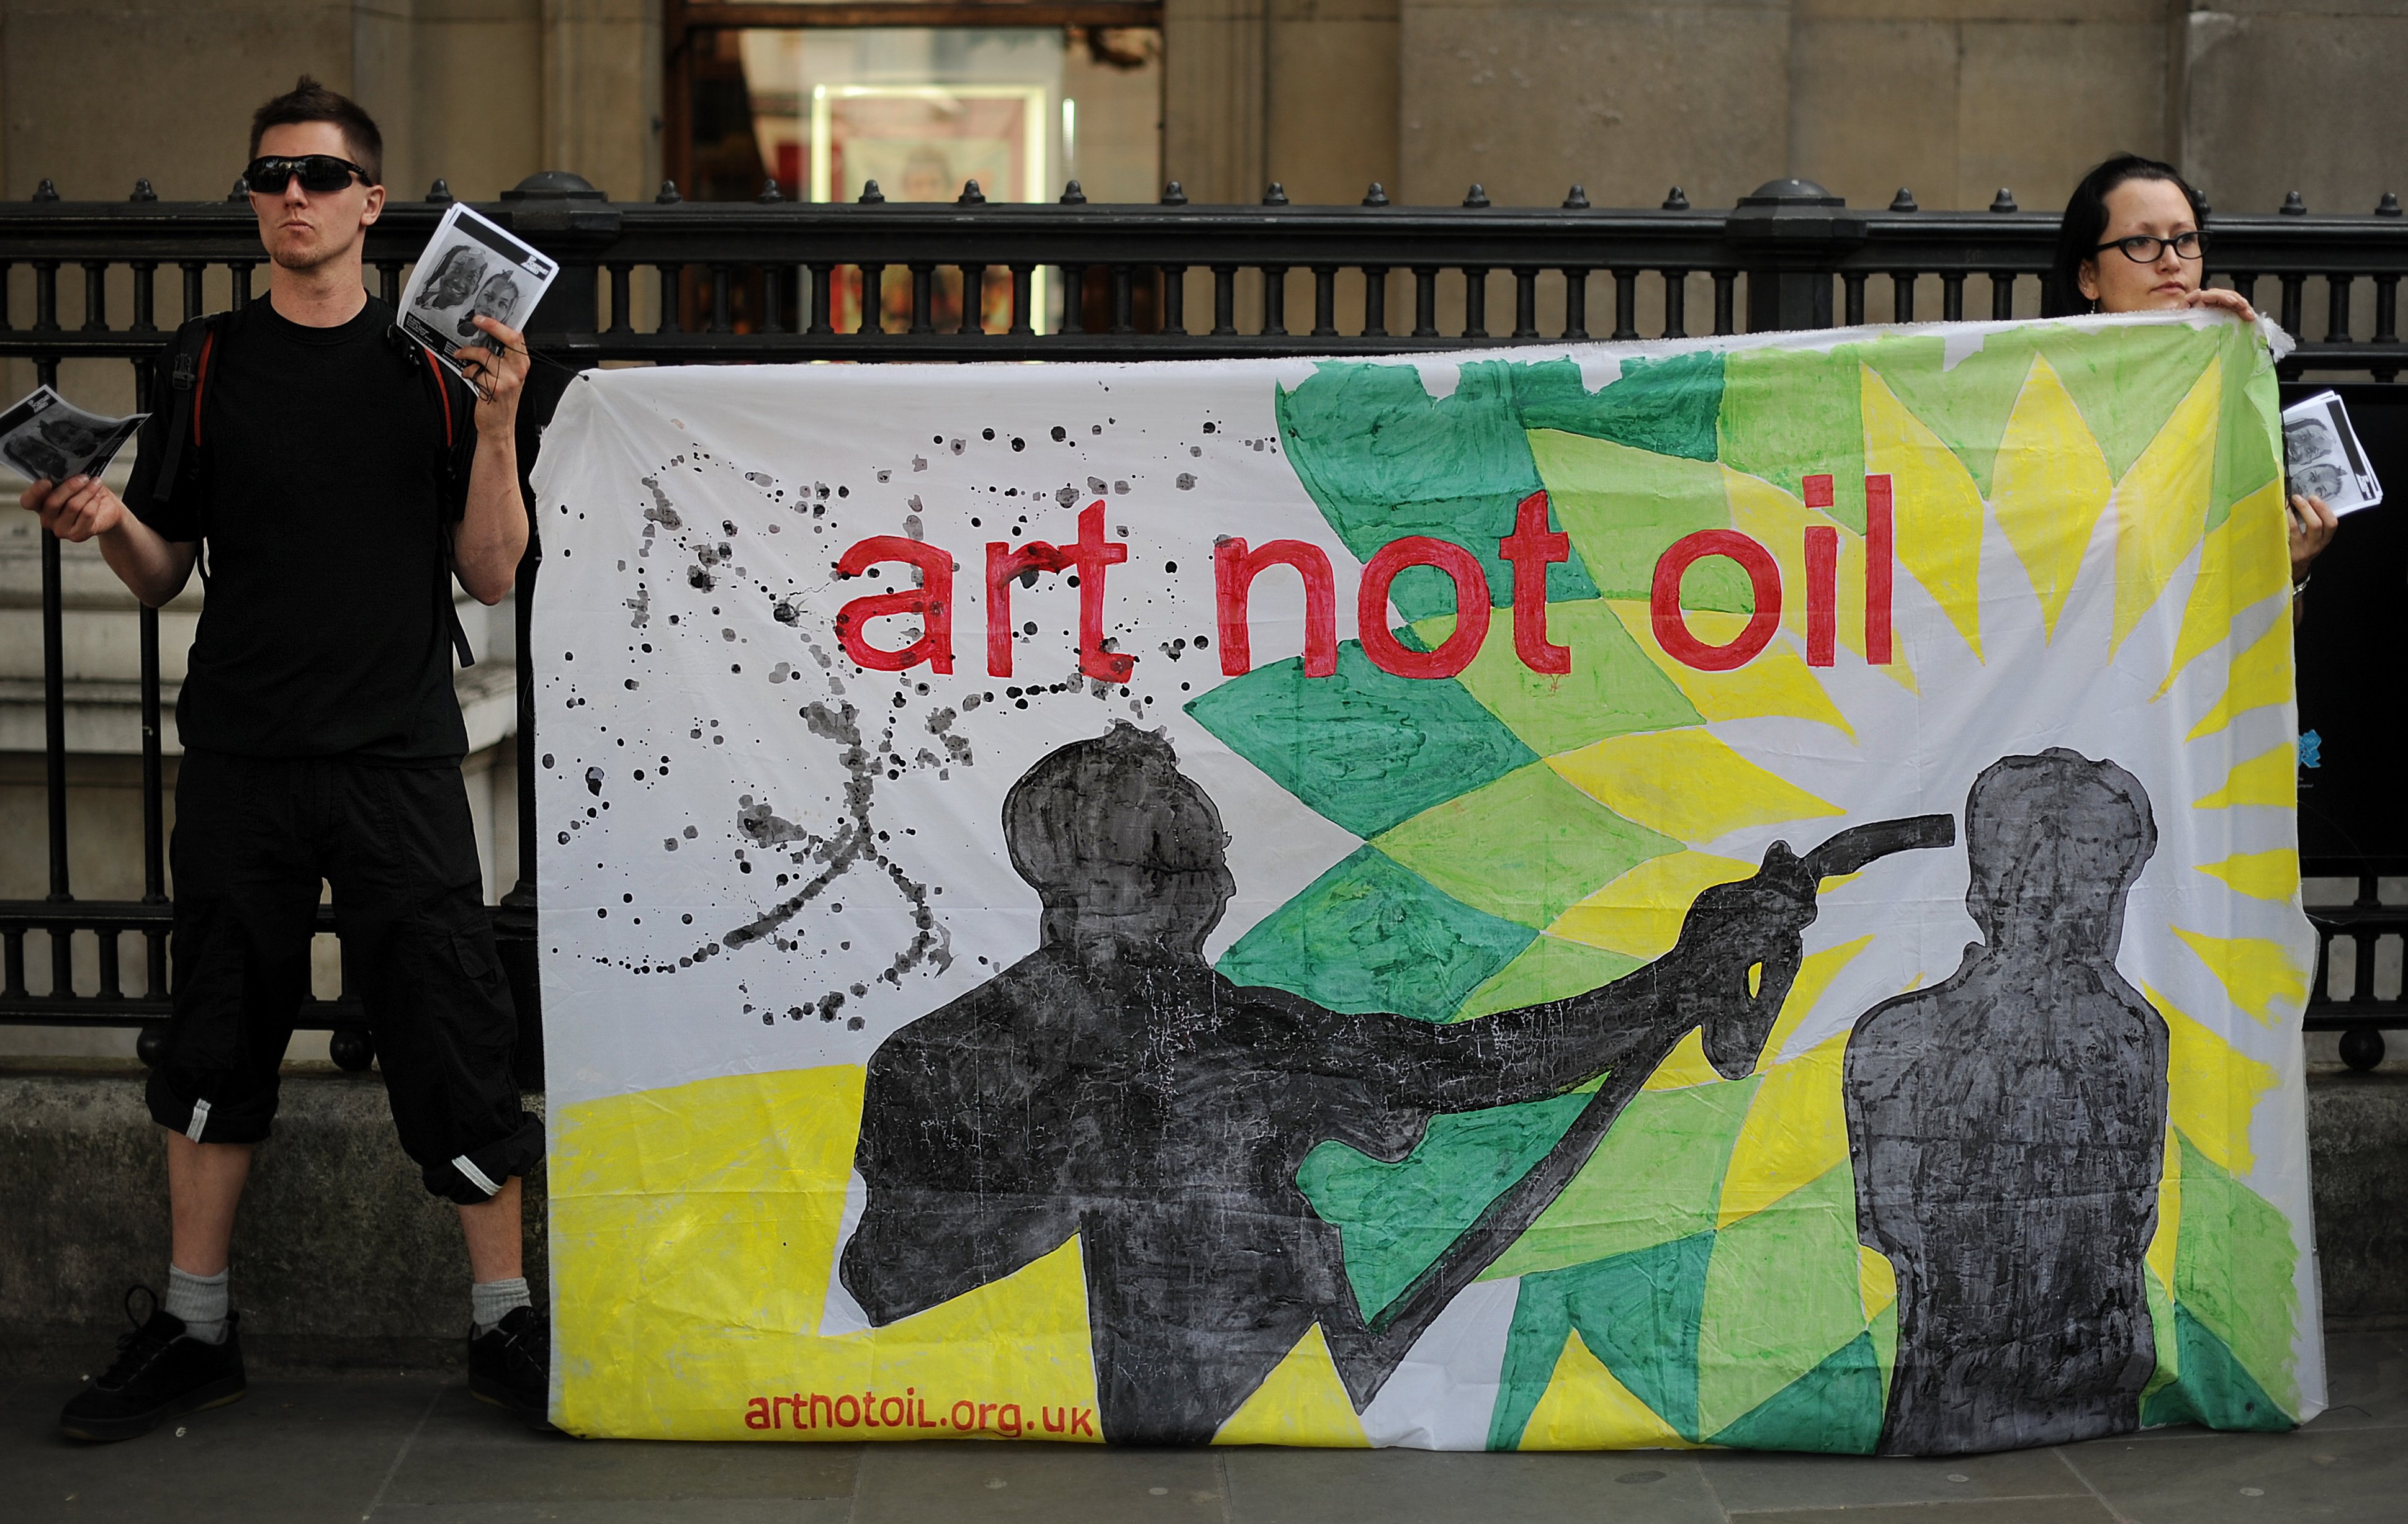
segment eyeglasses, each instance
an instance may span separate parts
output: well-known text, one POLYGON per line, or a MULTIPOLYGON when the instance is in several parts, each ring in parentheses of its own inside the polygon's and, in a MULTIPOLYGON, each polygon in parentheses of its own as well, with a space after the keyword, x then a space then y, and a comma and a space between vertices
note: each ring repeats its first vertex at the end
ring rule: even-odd
POLYGON ((2203 231, 2192 230, 2169 238, 2138 235, 2100 244, 2093 251, 2094 255, 2111 249, 2120 249, 2126 257, 2136 263, 2148 264, 2157 262, 2168 248, 2185 261, 2201 258, 2207 246, 2203 231))
POLYGON ((323 153, 293 157, 265 156, 254 159, 244 171, 242 178, 251 194, 281 195, 297 175, 305 191, 322 195, 348 189, 353 176, 371 184, 366 171, 351 161, 323 153))

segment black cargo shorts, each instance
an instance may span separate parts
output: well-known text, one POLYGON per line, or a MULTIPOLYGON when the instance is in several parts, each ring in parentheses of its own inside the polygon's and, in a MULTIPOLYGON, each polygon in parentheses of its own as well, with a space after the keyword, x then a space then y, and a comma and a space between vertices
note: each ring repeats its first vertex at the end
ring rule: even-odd
POLYGON ((309 983, 309 946, 322 879, 331 886, 348 986, 361 996, 400 1140, 431 1192, 466 1205, 483 1202, 543 1155, 542 1124, 523 1110, 511 1070, 517 1018, 492 937, 464 783, 456 767, 396 768, 337 759, 257 759, 192 750, 180 764, 174 836, 173 1016, 146 1094, 154 1119, 200 1142, 250 1143, 265 1138, 277 1107, 279 1068, 309 983))

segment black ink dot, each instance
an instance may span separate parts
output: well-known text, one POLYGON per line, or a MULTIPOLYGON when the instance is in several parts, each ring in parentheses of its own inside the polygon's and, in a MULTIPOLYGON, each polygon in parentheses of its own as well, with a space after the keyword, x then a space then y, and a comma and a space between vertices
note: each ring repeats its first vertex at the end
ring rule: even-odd
POLYGON ((1051 437, 1057 442, 1064 442, 1067 438, 1067 431, 1064 427, 1056 425, 1051 429, 1051 437))
POLYGON ((1211 421, 1206 421, 1202 427, 1202 432, 1208 434, 1214 434, 1217 430, 1217 424, 1211 421))
POLYGON ((541 759, 541 765, 548 770, 555 765, 554 754, 545 753, 541 759))
POLYGON ((1025 450, 1025 439, 1015 436, 1010 441, 1010 447, 1015 451, 1025 450))
POLYGON ((1173 562, 1166 562, 1165 566, 1166 573, 1170 574, 1176 574, 1178 567, 1177 563, 1174 560, 1173 562))
POLYGON ((982 430, 982 436, 984 440, 991 441, 996 438, 996 432, 992 427, 982 430))

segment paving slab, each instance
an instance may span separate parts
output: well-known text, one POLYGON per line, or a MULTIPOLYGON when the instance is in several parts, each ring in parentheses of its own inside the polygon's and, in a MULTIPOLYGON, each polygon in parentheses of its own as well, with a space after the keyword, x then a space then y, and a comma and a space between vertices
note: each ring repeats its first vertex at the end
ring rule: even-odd
POLYGON ((0 1401, 0 1476, 7 1477, 4 1513, 15 1524, 57 1520, 255 1524, 261 1520, 355 1522, 367 1513, 402 1442, 425 1416, 442 1386, 437 1377, 422 1376, 302 1380, 254 1380, 244 1399, 225 1407, 189 1415, 136 1440, 100 1446, 64 1440, 55 1431, 58 1408, 77 1389, 78 1382, 27 1378, 0 1401))
POLYGON ((866 1446, 862 1456, 860 1483, 853 1518, 855 1524, 1058 1524, 1066 1518, 1091 1524, 1222 1524, 1226 1517, 1222 1456, 1208 1450, 1105 1449, 1099 1446, 970 1441, 929 1441, 866 1446))
POLYGON ((461 1383, 444 1387, 408 1453, 394 1469, 379 1511, 436 1504, 849 1499, 853 1492, 859 1446, 590 1441, 530 1431, 508 1415, 471 1397, 461 1383))
POLYGON ((1675 1452, 1616 1452, 1494 1454, 1403 1450, 1363 1451, 1246 1448, 1226 1451, 1230 1524, 1411 1524, 1477 1520, 1482 1524, 1552 1524, 1555 1521, 1608 1518, 1631 1524, 1722 1524, 1725 1515, 1714 1501, 1697 1459, 1675 1452))
POLYGON ((374 1524, 534 1524, 547 1520, 566 1520, 580 1524, 846 1524, 851 1500, 754 1500, 696 1499, 684 1501, 435 1503, 379 1507, 373 1515, 374 1524))
POLYGON ((2135 1524, 2264 1524, 2310 1518, 2335 1524, 2398 1524, 2408 1513, 2408 1446, 2398 1429, 2326 1427, 2319 1421, 2300 1431, 2276 1435, 2218 1434, 2199 1431, 2196 1438, 2175 1442, 2113 1440, 2067 1448, 2068 1459, 2113 1506, 2135 1524))
POLYGON ((1939 1459, 1879 1458, 1731 1451, 1699 1458, 1704 1474, 1722 1506, 1735 1515, 1754 1511, 1845 1506, 1955 1503, 1975 1501, 2018 1501, 2090 1496, 2082 1480, 2048 1451, 2035 1450, 1939 1459))
POLYGON ((1853 1524, 1877 1518, 1887 1524, 2122 1524, 2105 1504, 2086 1496, 2031 1500, 1991 1500, 1919 1504, 1738 1511, 1727 1516, 1735 1524, 1755 1520, 1764 1524, 1828 1524, 1828 1520, 1853 1524))

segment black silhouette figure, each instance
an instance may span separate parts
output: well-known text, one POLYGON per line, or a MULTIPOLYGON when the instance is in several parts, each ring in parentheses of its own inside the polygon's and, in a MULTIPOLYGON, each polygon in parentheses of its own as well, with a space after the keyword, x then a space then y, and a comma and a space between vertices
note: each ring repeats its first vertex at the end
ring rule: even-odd
POLYGON ((2128 893, 2157 846, 2150 804, 2141 782, 2118 765, 2055 748, 1996 762, 1975 782, 1967 800, 1968 907, 1984 935, 1946 982, 1885 1002, 1858 1021, 1845 1057, 1844 1084, 1861 1240, 1889 1259, 1898 1281, 1899 1348, 1880 1447, 1885 1454, 1947 1454, 2048 1445, 2132 1430, 2156 1358, 2143 1261, 2155 1229, 2167 1112, 2168 1029, 2114 966, 2128 893))
POLYGON ((1359 1412, 1442 1307, 1555 1197, 1656 1064, 1693 1028, 1726 1075, 1750 1069, 1795 976, 1818 879, 1891 850, 1954 840, 1946 817, 1858 828, 1804 860, 1776 842, 1753 878, 1706 890, 1692 906, 1676 947, 1654 964, 1584 995, 1455 1025, 1331 1011, 1281 990, 1237 988, 1205 962, 1201 947, 1234 890, 1219 814, 1162 738, 1123 725, 1044 757, 1013 786, 1002 814, 1011 862, 1043 900, 1041 947, 982 987, 894 1033, 872 1056, 855 1163, 868 1189, 865 1216, 842 1257, 840 1279, 875 1325, 900 1319, 1014 1272, 1077 1235, 1082 1245, 1104 1438, 1142 1444, 1206 1442, 1316 1321, 1359 1412), (1435 1115, 1545 1098, 1608 1075, 1566 1137, 1404 1292, 1367 1319, 1345 1278, 1339 1230, 1316 1217, 1294 1175, 1313 1146, 1335 1139, 1385 1161, 1403 1160, 1435 1115))

